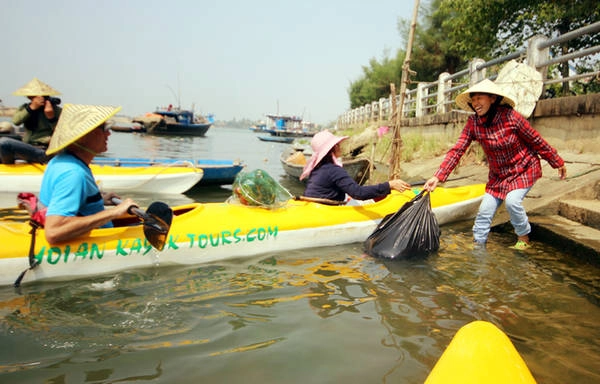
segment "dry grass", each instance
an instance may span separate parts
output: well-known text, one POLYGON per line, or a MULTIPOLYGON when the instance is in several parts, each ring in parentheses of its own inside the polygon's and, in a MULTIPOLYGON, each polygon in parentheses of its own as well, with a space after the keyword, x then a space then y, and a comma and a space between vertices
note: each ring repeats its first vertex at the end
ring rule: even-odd
MULTIPOLYGON (((442 135, 443 137, 438 136, 424 135, 416 133, 409 133, 402 136, 402 145, 400 151, 400 162, 409 162, 420 159, 430 159, 444 154, 455 143, 455 137, 446 136, 442 135)), ((379 140, 376 146, 375 155, 375 160, 379 162, 388 163, 390 159, 391 153, 392 139, 391 135, 386 135, 379 140)))

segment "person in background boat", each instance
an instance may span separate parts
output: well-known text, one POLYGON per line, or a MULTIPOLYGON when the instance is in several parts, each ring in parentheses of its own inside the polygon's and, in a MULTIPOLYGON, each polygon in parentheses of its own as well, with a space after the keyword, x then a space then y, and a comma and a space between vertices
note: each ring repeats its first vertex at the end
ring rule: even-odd
POLYGON ((383 198, 389 194, 392 189, 401 192, 410 189, 410 184, 400 179, 396 179, 375 185, 361 186, 351 177, 343 167, 340 160, 341 152, 340 143, 349 136, 336 136, 328 131, 321 131, 314 135, 311 141, 313 153, 303 170, 299 180, 308 178, 304 196, 310 198, 325 199, 340 202, 346 201, 346 195, 357 200, 363 200, 383 198))
POLYGON ((125 214, 129 208, 136 205, 132 199, 125 199, 113 209, 105 209, 104 205, 113 205, 112 198, 117 196, 113 193, 101 193, 88 165, 96 155, 106 151, 110 129, 106 122, 119 111, 119 107, 65 104, 47 151, 47 155, 55 155, 49 162, 43 175, 39 198, 42 205, 46 207, 45 234, 47 241, 51 244, 65 242, 87 233, 94 228, 103 227, 112 227, 112 220, 125 214))
POLYGON ((48 85, 35 78, 13 93, 14 95, 27 97, 29 101, 18 108, 13 117, 13 124, 18 125, 23 124, 25 131, 22 140, 6 137, 0 139, 0 161, 5 164, 14 164, 16 160, 22 160, 33 163, 44 163, 48 161, 45 151, 62 110, 59 99, 53 96, 60 95, 60 93, 48 85))
POLYGON ((527 214, 522 204, 523 200, 536 181, 542 176, 540 157, 546 160, 553 168, 558 169, 559 179, 565 179, 567 172, 564 162, 555 149, 549 145, 524 117, 514 110, 515 102, 496 84, 487 78, 457 96, 456 102, 459 107, 475 114, 470 116, 455 145, 447 153, 439 168, 423 187, 432 192, 440 182, 444 182, 457 165, 460 159, 473 141, 478 141, 486 155, 489 166, 489 174, 486 191, 476 216, 473 228, 474 244, 476 248, 484 247, 487 241, 493 218, 500 205, 503 201, 510 216, 510 221, 518 238, 513 249, 524 250, 531 246, 529 236, 531 229, 527 214))

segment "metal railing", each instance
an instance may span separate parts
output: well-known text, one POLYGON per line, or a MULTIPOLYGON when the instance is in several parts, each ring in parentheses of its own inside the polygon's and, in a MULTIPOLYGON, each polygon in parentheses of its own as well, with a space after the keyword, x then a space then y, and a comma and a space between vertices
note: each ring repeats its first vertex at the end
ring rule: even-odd
MULTIPOLYGON (((538 35, 528 39, 527 46, 511 54, 487 61, 477 58, 471 61, 467 68, 453 74, 445 73, 440 74, 437 80, 432 82, 418 82, 416 88, 406 91, 402 111, 402 118, 419 117, 450 112, 455 106, 454 99, 462 90, 486 78, 494 80, 502 64, 514 59, 526 63, 540 72, 545 86, 557 83, 564 83, 586 78, 592 78, 600 75, 598 70, 562 77, 560 73, 549 69, 553 65, 571 61, 585 57, 592 58, 597 63, 597 55, 600 50, 600 44, 574 52, 550 57, 550 47, 557 47, 564 43, 585 35, 591 35, 600 31, 600 21, 589 25, 553 38, 538 35)), ((338 126, 343 127, 351 124, 391 120, 392 111, 392 94, 390 96, 354 109, 347 111, 338 118, 338 126)), ((396 105, 400 104, 400 95, 396 95, 396 105)))

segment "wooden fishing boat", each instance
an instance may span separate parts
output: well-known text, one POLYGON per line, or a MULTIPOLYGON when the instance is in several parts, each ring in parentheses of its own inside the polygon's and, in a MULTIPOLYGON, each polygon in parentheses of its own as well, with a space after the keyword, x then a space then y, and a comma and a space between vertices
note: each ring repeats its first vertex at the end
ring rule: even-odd
POLYGON ((288 144, 292 143, 295 139, 295 137, 289 136, 258 136, 258 139, 262 141, 269 142, 287 143, 288 144))
MULTIPOLYGON (((302 173, 304 166, 308 161, 311 155, 300 149, 294 147, 290 147, 281 152, 280 160, 283 168, 287 175, 298 180, 302 173)), ((370 168, 371 164, 369 160, 365 158, 355 158, 347 160, 343 160, 343 167, 354 180, 362 186, 368 179, 370 174, 370 168)))
POLYGON ((245 166, 240 160, 199 159, 197 160, 189 159, 183 160, 162 158, 158 159, 144 158, 126 158, 104 157, 99 156, 92 159, 92 164, 119 167, 138 167, 161 166, 188 166, 192 165, 202 169, 203 175, 199 182, 194 186, 227 185, 232 184, 236 176, 245 166))
POLYGON ((141 123, 137 122, 134 122, 122 121, 121 120, 114 123, 110 126, 111 131, 122 132, 145 132, 145 128, 144 127, 141 123))
MULTIPOLYGON (((385 215, 396 211, 420 191, 408 191, 400 193, 394 191, 384 199, 372 204, 355 206, 332 206, 300 200, 289 200, 283 207, 270 209, 231 203, 197 203, 174 207, 172 220, 156 213, 162 221, 171 223, 167 234, 161 232, 163 246, 155 245, 152 225, 132 225, 132 220, 140 222, 134 215, 114 222, 115 228, 97 229, 75 241, 52 246, 46 242, 43 229, 37 229, 32 260, 40 263, 24 275, 23 283, 47 279, 73 279, 85 276, 108 274, 133 268, 159 266, 198 264, 267 253, 280 253, 295 249, 336 245, 364 241, 385 215)), ((4 220, 0 226, 0 285, 12 285, 19 274, 29 267, 29 253, 31 238, 29 222, 4 220)), ((484 192, 484 184, 451 188, 437 188, 431 195, 432 208, 440 224, 473 218, 484 192)), ((151 209, 157 201, 148 207, 147 215, 155 216, 151 209)))
MULTIPOLYGON (((155 193, 183 193, 198 183, 203 176, 203 170, 190 164, 188 167, 177 167, 168 165, 158 166, 119 167, 91 164, 90 168, 101 188, 106 191, 123 192, 146 192, 151 191, 155 193)), ((41 186, 42 177, 46 166, 41 164, 23 163, 15 164, 0 164, 0 192, 38 192, 41 186)))
POLYGON ((490 322, 482 321, 474 321, 460 328, 426 379, 425 384, 477 384, 481 383, 494 384, 510 383, 515 384, 536 384, 535 380, 526 364, 506 334, 490 322))

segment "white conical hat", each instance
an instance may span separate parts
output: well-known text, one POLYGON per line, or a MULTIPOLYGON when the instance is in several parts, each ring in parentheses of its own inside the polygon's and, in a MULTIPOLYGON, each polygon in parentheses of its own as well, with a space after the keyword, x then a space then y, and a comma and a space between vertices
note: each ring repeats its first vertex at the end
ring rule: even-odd
POLYGON ((14 92, 13 94, 17 96, 51 96, 60 95, 60 92, 52 88, 52 87, 36 78, 34 78, 25 85, 14 92))
POLYGON ((507 104, 514 108, 515 102, 505 91, 492 81, 488 79, 484 79, 484 80, 476 84, 460 94, 456 98, 456 104, 461 108, 469 112, 473 112, 473 110, 470 106, 471 100, 471 93, 484 93, 497 95, 502 97, 502 100, 500 104, 507 104))
POLYGON ((526 118, 530 116, 533 111, 538 100, 541 95, 543 88, 543 84, 542 75, 532 67, 526 64, 511 60, 505 64, 499 72, 495 82, 504 92, 512 97, 515 102, 514 109, 526 118))
POLYGON ((90 132, 105 122, 121 110, 121 107, 105 106, 84 105, 66 104, 62 111, 56 127, 52 135, 49 146, 46 152, 49 156, 65 148, 90 132))

